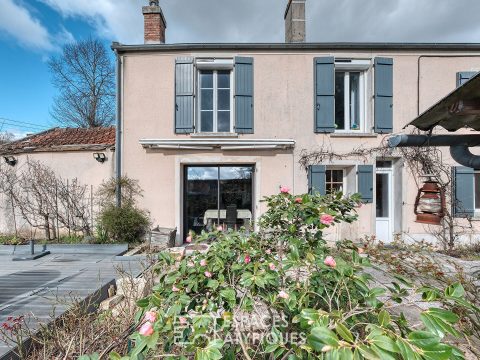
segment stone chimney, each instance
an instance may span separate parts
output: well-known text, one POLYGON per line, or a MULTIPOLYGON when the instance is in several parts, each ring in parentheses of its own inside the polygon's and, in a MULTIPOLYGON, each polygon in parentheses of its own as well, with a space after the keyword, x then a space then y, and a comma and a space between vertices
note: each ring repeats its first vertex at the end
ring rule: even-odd
POLYGON ((165 32, 167 25, 158 0, 149 0, 149 6, 143 6, 142 10, 144 18, 144 44, 165 44, 165 32))
POLYGON ((287 6, 284 17, 285 21, 285 43, 297 43, 306 41, 306 35, 305 12, 305 4, 306 0, 289 0, 287 6))

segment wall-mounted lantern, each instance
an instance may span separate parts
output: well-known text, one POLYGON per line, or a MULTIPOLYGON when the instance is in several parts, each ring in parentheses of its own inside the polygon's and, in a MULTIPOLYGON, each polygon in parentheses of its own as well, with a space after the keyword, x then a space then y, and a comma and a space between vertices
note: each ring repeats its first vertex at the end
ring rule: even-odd
POLYGON ((438 182, 429 175, 427 175, 428 179, 424 183, 422 187, 418 191, 415 203, 414 212, 416 215, 416 222, 432 225, 440 225, 442 219, 445 215, 445 194, 443 189, 439 186, 438 182))
POLYGON ((104 163, 107 159, 105 153, 93 153, 93 156, 95 160, 101 163, 104 163))
POLYGON ((15 166, 17 163, 17 159, 13 156, 4 156, 4 159, 7 164, 11 166, 15 166))

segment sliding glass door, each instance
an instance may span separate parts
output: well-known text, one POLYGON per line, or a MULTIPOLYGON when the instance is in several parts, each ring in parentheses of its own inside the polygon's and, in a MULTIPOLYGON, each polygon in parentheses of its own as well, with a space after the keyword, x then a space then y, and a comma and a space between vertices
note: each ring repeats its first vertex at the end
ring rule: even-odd
POLYGON ((185 166, 184 173, 184 238, 191 230, 198 234, 203 230, 210 230, 215 226, 221 225, 225 227, 237 227, 249 224, 252 219, 252 195, 254 166, 250 165, 233 166, 229 165, 203 165, 201 166, 185 166))

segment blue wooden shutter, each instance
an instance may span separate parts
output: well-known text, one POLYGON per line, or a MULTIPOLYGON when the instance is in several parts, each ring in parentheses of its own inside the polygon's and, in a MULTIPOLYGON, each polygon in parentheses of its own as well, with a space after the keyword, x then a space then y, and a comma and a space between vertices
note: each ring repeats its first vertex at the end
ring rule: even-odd
POLYGON ((373 165, 358 165, 357 170, 358 193, 360 193, 362 197, 362 201, 365 203, 373 203, 373 165))
POLYGON ((333 133, 335 129, 335 61, 334 57, 321 57, 319 58, 314 58, 314 72, 315 100, 314 104, 315 108, 315 118, 314 131, 317 133, 333 133))
POLYGON ((453 173, 453 192, 454 199, 452 199, 452 210, 454 217, 470 217, 474 215, 474 169, 460 166, 452 167, 453 173))
POLYGON ((308 191, 311 195, 316 192, 322 195, 326 194, 326 165, 312 165, 308 167, 308 191))
POLYGON ((194 57, 181 57, 176 59, 175 68, 175 133, 190 133, 194 131, 194 96, 195 90, 194 57))
POLYGON ((375 107, 374 112, 374 131, 377 133, 391 133, 393 130, 393 58, 383 58, 377 57, 374 62, 375 76, 375 90, 374 103, 375 107))
POLYGON ((458 72, 456 78, 456 86, 458 87, 464 84, 465 83, 477 73, 478 72, 467 71, 469 72, 458 72))
POLYGON ((238 133, 254 133, 254 112, 253 95, 254 87, 253 64, 253 58, 249 57, 235 57, 235 131, 238 133))

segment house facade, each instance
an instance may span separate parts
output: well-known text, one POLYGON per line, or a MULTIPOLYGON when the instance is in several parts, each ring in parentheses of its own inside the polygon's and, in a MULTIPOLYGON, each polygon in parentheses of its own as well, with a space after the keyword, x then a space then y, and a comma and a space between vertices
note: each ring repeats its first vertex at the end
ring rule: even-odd
MULTIPOLYGON (((178 243, 182 243, 189 231, 197 232, 226 221, 228 207, 235 210, 238 225, 254 222, 266 210, 261 198, 278 192, 280 186, 288 186, 295 195, 313 191, 324 193, 335 190, 362 195, 363 204, 358 210, 360 221, 334 227, 328 236, 332 239, 356 239, 371 235, 389 243, 395 238, 435 240, 431 230, 426 226, 415 222, 414 204, 419 182, 406 167, 404 160, 397 152, 384 150, 388 136, 401 131, 406 124, 480 70, 480 44, 336 43, 305 43, 305 1, 289 1, 285 13, 286 42, 271 44, 165 44, 166 20, 157 1, 143 8, 145 20, 145 44, 137 45, 112 44, 117 56, 119 87, 119 122, 117 126, 118 174, 138 179, 145 193, 140 205, 150 211, 154 223, 164 227, 177 227, 178 243)), ((475 217, 472 213, 473 221, 463 220, 469 230, 464 235, 466 240, 475 240, 475 217)), ((480 185, 461 190, 463 196, 480 195, 480 185)), ((443 160, 455 167, 446 150, 443 160)))
MULTIPOLYGON (((114 174, 115 127, 105 128, 55 128, 20 139, 0 146, 0 220, 0 234, 16 234, 20 236, 29 236, 44 237, 43 223, 38 224, 42 226, 35 231, 25 218, 26 214, 22 214, 22 210, 16 205, 7 189, 15 184, 3 183, 10 173, 18 179, 24 176, 28 177, 40 173, 32 169, 29 165, 40 164, 42 168, 51 170, 57 179, 61 179, 64 185, 76 186, 85 188, 82 198, 82 207, 88 210, 88 218, 93 230, 95 215, 98 211, 98 206, 95 200, 95 194, 102 182, 112 178, 114 174)), ((37 189, 39 192, 44 191, 50 195, 45 198, 55 198, 55 187, 52 183, 50 188, 37 189)), ((44 205, 45 212, 56 213, 47 207, 61 207, 61 200, 44 205)), ((18 189, 24 197, 28 197, 36 189, 18 189)), ((61 210, 73 219, 78 216, 73 210, 61 210)), ((52 229, 59 224, 57 219, 51 218, 52 229)), ((28 208, 30 214, 36 206, 40 209, 42 205, 36 204, 28 208)), ((35 203, 34 195, 30 202, 35 203)))

